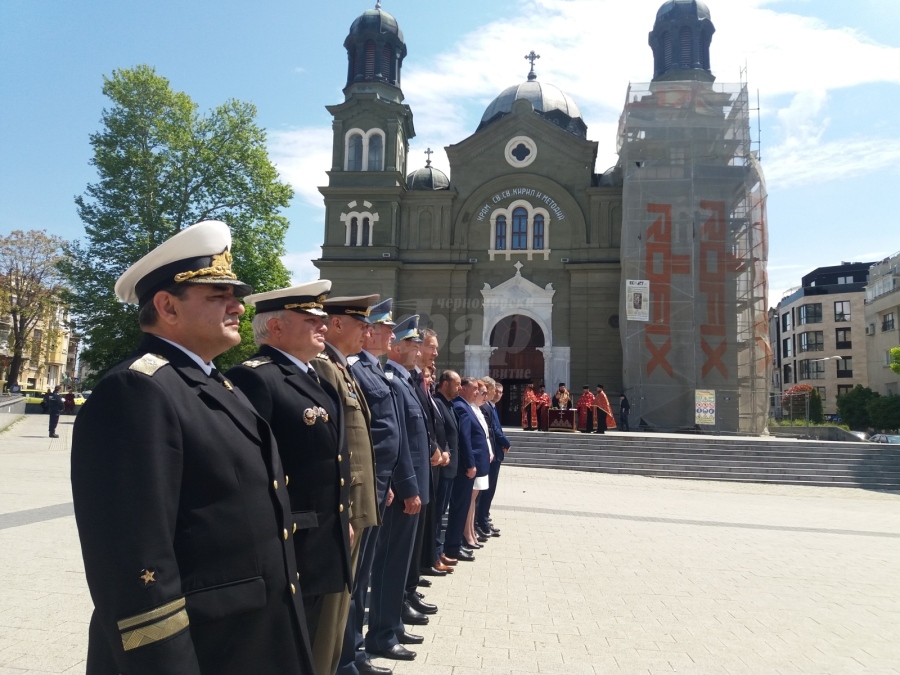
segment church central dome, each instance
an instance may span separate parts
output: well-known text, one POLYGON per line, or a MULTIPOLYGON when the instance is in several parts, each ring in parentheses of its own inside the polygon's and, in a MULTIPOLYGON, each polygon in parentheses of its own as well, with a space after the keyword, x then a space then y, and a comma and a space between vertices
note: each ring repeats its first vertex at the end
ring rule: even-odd
POLYGON ((478 131, 511 112, 513 104, 518 100, 523 99, 529 101, 537 113, 567 131, 581 137, 586 137, 586 127, 578 107, 573 98, 552 84, 542 83, 530 78, 525 82, 509 87, 493 100, 483 114, 478 131))

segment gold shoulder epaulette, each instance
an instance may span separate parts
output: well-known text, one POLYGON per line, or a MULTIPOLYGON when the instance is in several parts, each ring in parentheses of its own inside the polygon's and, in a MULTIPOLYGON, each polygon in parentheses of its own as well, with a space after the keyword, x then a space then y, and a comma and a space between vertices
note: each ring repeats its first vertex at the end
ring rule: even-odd
POLYGON ((264 365, 272 362, 272 358, 265 356, 247 360, 242 363, 242 365, 252 368, 256 368, 262 365, 264 365))
POLYGON ((158 355, 149 353, 145 354, 129 366, 129 369, 145 374, 152 377, 158 370, 170 362, 168 360, 158 355))
POLYGON ((318 354, 316 358, 323 359, 321 360, 329 361, 330 359, 329 354, 328 356, 327 352, 323 351, 318 354))

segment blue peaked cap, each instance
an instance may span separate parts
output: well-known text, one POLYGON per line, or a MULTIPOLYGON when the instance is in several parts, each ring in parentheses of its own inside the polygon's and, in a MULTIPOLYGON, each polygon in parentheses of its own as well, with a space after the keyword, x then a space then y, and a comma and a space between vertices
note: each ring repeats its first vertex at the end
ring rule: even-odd
POLYGON ((412 315, 402 321, 394 327, 393 331, 395 338, 394 343, 401 341, 408 340, 419 342, 423 341, 418 329, 419 315, 412 315))
POLYGON ((370 307, 368 316, 362 319, 371 325, 380 324, 391 326, 396 326, 392 319, 392 298, 388 298, 370 307))

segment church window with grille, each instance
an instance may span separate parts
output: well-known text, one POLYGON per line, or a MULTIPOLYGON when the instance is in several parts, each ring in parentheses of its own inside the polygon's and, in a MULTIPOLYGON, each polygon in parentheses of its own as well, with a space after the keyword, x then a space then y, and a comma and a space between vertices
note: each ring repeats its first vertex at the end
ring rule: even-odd
POLYGON ((384 45, 382 53, 381 73, 385 80, 392 81, 392 48, 388 45, 384 45))
POLYGON ((383 148, 384 142, 383 137, 379 134, 373 134, 368 141, 368 171, 381 171, 383 168, 383 148))
POLYGON ((673 51, 671 34, 667 31, 663 36, 662 43, 663 41, 663 59, 665 72, 666 71, 670 70, 673 64, 673 51))
POLYGON ((505 216, 500 216, 496 219, 495 232, 495 250, 506 250, 507 225, 507 221, 505 216))
POLYGON ((371 40, 366 42, 365 47, 365 76, 367 79, 374 78, 375 71, 376 44, 371 40))
POLYGON ((542 215, 539 214, 534 216, 533 225, 533 244, 532 248, 535 250, 543 250, 544 246, 544 219, 542 215))
POLYGON ((528 216, 525 208, 518 208, 513 211, 512 224, 512 250, 527 250, 528 246, 528 226, 528 216))
POLYGON ((348 140, 347 159, 347 171, 362 171, 363 139, 361 134, 356 133, 350 135, 348 140))
POLYGON ((680 34, 680 60, 682 68, 690 68, 692 64, 692 34, 690 28, 686 27, 682 27, 680 34))

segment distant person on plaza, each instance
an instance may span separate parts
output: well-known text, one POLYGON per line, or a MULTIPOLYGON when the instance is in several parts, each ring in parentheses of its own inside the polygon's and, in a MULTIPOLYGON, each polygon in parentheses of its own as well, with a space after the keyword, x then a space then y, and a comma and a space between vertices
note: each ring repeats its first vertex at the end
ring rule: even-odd
POLYGON ((255 307, 253 333, 258 349, 253 356, 228 371, 227 375, 250 400, 256 410, 272 429, 288 482, 283 487, 289 496, 293 515, 291 531, 316 673, 330 672, 332 656, 342 643, 345 618, 324 609, 339 604, 352 587, 351 546, 354 534, 350 521, 350 459, 345 456, 345 431, 342 411, 337 392, 328 381, 320 378, 311 363, 324 348, 328 316, 322 307, 332 284, 327 279, 247 296, 244 302, 255 307))
POLYGON ((42 396, 41 407, 43 413, 47 413, 49 409, 48 399, 53 393, 53 389, 50 387, 48 387, 46 392, 42 396))
POLYGON ((64 410, 65 414, 69 415, 74 414, 75 404, 75 393, 71 389, 64 395, 64 410))
POLYGON ((546 390, 544 385, 540 385, 536 398, 536 402, 538 423, 538 430, 548 431, 549 427, 549 410, 551 406, 551 399, 546 390))
POLYGON ((92 675, 168 673, 182 675, 314 675, 292 541, 293 522, 284 473, 271 430, 243 394, 213 366, 212 359, 240 343, 239 317, 245 311, 239 299, 252 291, 231 271, 231 235, 224 222, 206 221, 183 230, 140 259, 120 277, 114 289, 121 301, 138 305, 143 340, 130 357, 106 373, 74 421, 71 468, 74 508, 89 589, 95 607, 89 630, 86 672, 92 675))
POLYGON ((484 380, 487 386, 487 393, 486 402, 482 404, 481 409, 485 416, 491 433, 491 444, 494 454, 489 467, 488 487, 480 493, 476 503, 475 524, 475 532, 485 537, 500 537, 500 530, 493 526, 490 516, 490 509, 497 485, 500 470, 505 455, 510 447, 510 443, 502 429, 496 405, 501 400, 503 392, 503 385, 486 376, 484 380))
POLYGON ((564 383, 560 383, 558 389, 555 393, 552 399, 552 407, 559 409, 566 410, 570 409, 572 405, 571 400, 571 396, 564 383))
POLYGON ((607 429, 616 429, 616 424, 615 419, 612 414, 609 401, 602 384, 598 384, 594 399, 593 406, 595 414, 596 429, 595 433, 604 434, 607 429))
POLYGON ((584 385, 582 393, 576 405, 578 413, 578 429, 583 432, 590 433, 592 426, 594 396, 590 390, 589 385, 584 385))
POLYGON ((440 375, 435 394, 435 402, 440 407, 447 444, 447 461, 442 465, 436 492, 436 505, 435 514, 437 526, 435 535, 437 560, 443 564, 451 567, 457 564, 457 559, 451 558, 444 553, 444 548, 446 529, 443 524, 443 517, 448 509, 452 487, 458 471, 459 453, 459 423, 453 407, 453 401, 459 394, 461 382, 459 375, 455 371, 446 370, 440 375))
POLYGON ((623 392, 620 396, 620 430, 625 431, 630 431, 629 422, 629 416, 631 408, 630 403, 623 392))
POLYGON ((49 437, 54 438, 60 437, 56 434, 56 430, 59 420, 60 414, 63 412, 65 404, 63 398, 60 393, 61 387, 57 385, 54 390, 46 397, 47 409, 49 416, 49 437))
POLYGON ((530 383, 525 385, 525 390, 521 404, 522 418, 522 426, 523 430, 530 431, 537 429, 538 425, 537 400, 534 390, 534 385, 530 383))

